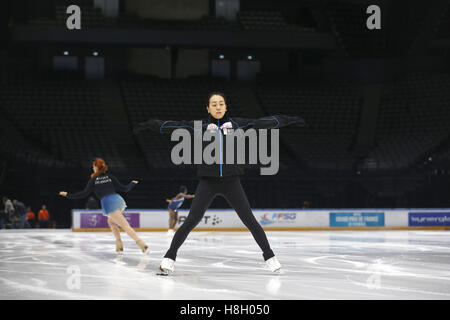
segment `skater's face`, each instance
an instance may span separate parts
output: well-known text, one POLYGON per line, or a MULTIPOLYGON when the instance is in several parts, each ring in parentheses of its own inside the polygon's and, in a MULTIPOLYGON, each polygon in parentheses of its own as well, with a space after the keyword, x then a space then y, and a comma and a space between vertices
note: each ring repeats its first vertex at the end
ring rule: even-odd
POLYGON ((207 106, 207 110, 210 115, 215 119, 219 119, 223 118, 227 110, 226 104, 223 97, 219 95, 212 95, 209 101, 209 106, 207 106))
POLYGON ((94 173, 95 173, 99 170, 98 169, 93 163, 93 167, 92 168, 94 173))

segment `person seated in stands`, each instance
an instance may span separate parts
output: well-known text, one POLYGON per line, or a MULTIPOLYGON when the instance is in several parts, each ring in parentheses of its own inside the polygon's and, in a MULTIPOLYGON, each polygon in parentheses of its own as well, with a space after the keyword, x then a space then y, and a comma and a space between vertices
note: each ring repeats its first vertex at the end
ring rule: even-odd
POLYGON ((6 219, 7 215, 5 210, 2 205, 0 208, 0 229, 3 229, 5 226, 6 219))
POLYGON ((14 199, 12 203, 13 203, 15 211, 15 215, 17 222, 18 228, 21 229, 25 228, 25 227, 29 228, 30 227, 26 221, 27 213, 26 206, 21 202, 16 199, 14 199))
POLYGON ((12 227, 11 222, 12 219, 14 214, 14 207, 11 201, 11 200, 6 197, 3 197, 4 212, 5 217, 4 219, 5 227, 10 228, 12 227))
POLYGON ((310 204, 309 201, 305 200, 303 203, 302 209, 309 209, 310 208, 310 204))
POLYGON ((35 228, 36 224, 36 218, 35 214, 31 209, 31 207, 27 207, 27 213, 26 220, 28 224, 31 228, 35 228))
POLYGON ((41 209, 38 214, 39 226, 41 228, 48 228, 49 226, 49 213, 47 209, 46 205, 42 205, 41 209))
POLYGON ((87 201, 86 204, 86 209, 90 210, 95 209, 99 209, 99 206, 95 198, 91 196, 90 196, 87 201))

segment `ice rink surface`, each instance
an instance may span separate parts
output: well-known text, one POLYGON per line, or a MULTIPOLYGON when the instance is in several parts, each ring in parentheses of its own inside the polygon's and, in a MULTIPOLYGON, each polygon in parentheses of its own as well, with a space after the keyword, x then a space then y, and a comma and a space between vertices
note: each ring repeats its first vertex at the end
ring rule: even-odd
POLYGON ((170 276, 157 276, 159 264, 170 243, 171 237, 164 232, 143 232, 139 234, 152 250, 149 255, 143 255, 134 242, 122 232, 125 250, 122 257, 115 254, 115 242, 111 233, 74 233, 69 230, 0 230, 0 299, 222 299, 226 300, 299 299, 450 299, 450 231, 279 231, 266 232, 272 247, 283 267, 283 273, 273 274, 265 268, 261 253, 249 232, 192 232, 179 251, 174 273, 170 276))

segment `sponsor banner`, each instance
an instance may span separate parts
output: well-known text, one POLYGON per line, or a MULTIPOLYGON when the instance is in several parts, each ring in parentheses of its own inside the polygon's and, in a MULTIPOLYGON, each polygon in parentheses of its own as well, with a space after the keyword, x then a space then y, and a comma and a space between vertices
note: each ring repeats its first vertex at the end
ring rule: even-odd
POLYGON ((330 227, 385 227, 384 212, 330 212, 330 227))
MULTIPOLYGON (((205 214, 196 228, 245 228, 245 226, 238 216, 235 211, 231 210, 217 211, 208 211, 205 214)), ((254 214, 255 217, 262 227, 283 227, 295 226, 297 219, 297 212, 287 212, 275 211, 269 210, 271 211, 255 211, 254 214)), ((188 212, 180 212, 176 227, 180 227, 184 222, 188 216, 188 212)), ((163 228, 167 225, 167 217, 166 215, 163 228)))
MULTIPOLYGON (((221 212, 207 211, 202 218, 196 228, 218 228, 223 227, 234 226, 235 223, 233 215, 228 212, 221 212)), ((187 211, 183 212, 179 212, 178 220, 176 226, 178 228, 184 223, 188 215, 187 211)), ((166 221, 162 228, 166 227, 168 222, 166 221)), ((168 214, 166 214, 166 219, 167 221, 168 214)))
MULTIPOLYGON (((100 212, 81 212, 80 215, 80 228, 109 228, 107 221, 107 217, 100 212)), ((139 213, 126 212, 128 213, 124 213, 124 216, 128 221, 131 227, 136 228, 140 228, 139 217, 139 213)))
POLYGON ((409 226, 450 226, 450 210, 445 212, 409 212, 409 226))
MULTIPOLYGON (((262 227, 268 229, 291 229, 345 227, 389 227, 393 228, 426 227, 448 227, 450 223, 450 208, 442 209, 321 209, 312 210, 292 209, 253 209, 253 214, 262 227)), ((135 228, 154 229, 167 229, 169 220, 168 210, 134 209, 126 209, 125 214, 131 226, 135 228)), ((234 210, 230 209, 208 209, 195 229, 224 229, 228 228, 245 229, 244 225, 234 210)), ((73 229, 82 229, 109 228, 106 217, 102 215, 101 210, 72 210, 73 229)), ((186 219, 189 213, 188 209, 180 209, 176 228, 180 227, 186 219)))
POLYGON ((259 223, 263 226, 278 226, 283 225, 285 226, 294 225, 297 219, 297 213, 295 212, 277 212, 273 213, 260 213, 259 216, 259 223))
MULTIPOLYGON (((328 211, 317 212, 313 213, 300 210, 268 209, 254 209, 253 214, 262 227, 273 228, 312 226, 328 227, 328 211)), ((246 228, 234 210, 227 209, 223 210, 219 209, 211 209, 206 211, 196 228, 218 229, 223 228, 246 228)), ((145 210, 135 209, 132 216, 135 221, 132 225, 134 227, 160 229, 168 228, 169 215, 166 210, 145 210), (137 214, 136 218, 133 216, 137 214)), ((108 228, 106 217, 103 217, 100 210, 73 210, 73 228, 108 228)), ((178 220, 176 226, 177 229, 183 224, 189 214, 189 210, 178 210, 178 220)), ((126 210, 125 214, 130 211, 126 210)))

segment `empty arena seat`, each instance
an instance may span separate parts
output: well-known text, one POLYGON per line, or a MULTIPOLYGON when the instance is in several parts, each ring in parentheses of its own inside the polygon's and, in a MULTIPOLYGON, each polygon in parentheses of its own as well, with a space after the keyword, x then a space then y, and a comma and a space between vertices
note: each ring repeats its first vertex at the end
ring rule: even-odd
POLYGON ((449 38, 450 36, 450 4, 448 4, 445 10, 441 12, 441 16, 439 18, 438 17, 439 21, 438 27, 436 31, 437 37, 442 38, 449 38))
POLYGON ((110 128, 104 120, 104 110, 100 103, 98 90, 94 84, 74 81, 44 81, 38 84, 34 83, 11 84, 0 88, 0 103, 2 110, 16 127, 30 142, 42 146, 62 161, 71 163, 75 161, 82 166, 89 166, 94 157, 105 157, 111 159, 111 165, 122 166, 120 154, 114 142, 108 135, 110 128))
POLYGON ((310 27, 304 27, 297 25, 288 23, 282 13, 277 11, 244 10, 239 12, 238 13, 237 18, 243 30, 250 31, 273 31, 296 32, 315 31, 315 29, 310 27))
POLYGON ((372 169, 405 169, 428 157, 428 153, 448 137, 450 133, 449 123, 450 119, 450 111, 448 107, 450 100, 450 94, 447 88, 450 86, 450 74, 437 74, 433 75, 417 73, 413 73, 386 85, 385 89, 382 95, 377 122, 376 135, 376 145, 365 162, 365 168, 372 169))
POLYGON ((282 132, 286 142, 297 155, 311 168, 326 170, 352 170, 352 156, 351 149, 357 134, 361 106, 358 95, 351 85, 330 86, 320 85, 316 86, 288 84, 278 85, 271 83, 262 85, 257 89, 261 104, 268 114, 280 113, 298 115, 304 118, 308 126, 302 129, 288 127, 282 132))

